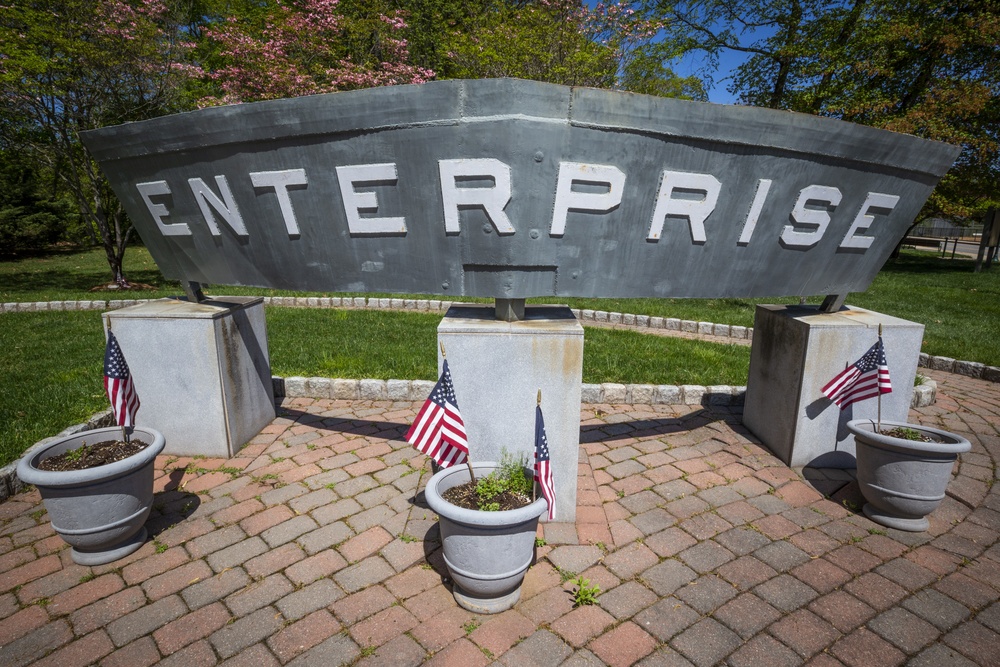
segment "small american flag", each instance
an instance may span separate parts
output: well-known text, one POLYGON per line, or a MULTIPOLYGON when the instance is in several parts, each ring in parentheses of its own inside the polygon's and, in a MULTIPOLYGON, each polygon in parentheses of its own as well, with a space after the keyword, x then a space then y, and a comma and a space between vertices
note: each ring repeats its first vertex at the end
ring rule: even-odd
POLYGON ((548 517, 550 521, 555 519, 555 497, 549 448, 541 408, 539 404, 536 409, 534 479, 541 487, 543 495, 548 502, 549 512, 548 517))
POLYGON ((113 333, 109 331, 105 354, 104 367, 104 385, 113 410, 117 426, 128 427, 134 426, 135 415, 141 404, 133 384, 129 368, 122 353, 117 340, 113 333))
POLYGON ((458 405, 447 360, 445 359, 441 376, 404 438, 419 451, 429 456, 441 466, 446 468, 465 461, 468 454, 467 436, 464 424, 458 405))
POLYGON ((859 360, 840 373, 822 388, 822 393, 839 406, 842 410, 852 403, 892 391, 891 383, 887 361, 881 337, 859 360))

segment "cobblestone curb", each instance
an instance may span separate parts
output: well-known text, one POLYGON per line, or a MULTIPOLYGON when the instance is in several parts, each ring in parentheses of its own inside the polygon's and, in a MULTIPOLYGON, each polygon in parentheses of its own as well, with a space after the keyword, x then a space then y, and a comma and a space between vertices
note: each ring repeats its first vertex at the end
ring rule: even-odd
MULTIPOLYGON (((584 309, 570 309, 581 322, 615 324, 638 328, 658 329, 742 340, 753 340, 753 327, 747 327, 652 316, 584 309)), ((340 297, 263 297, 265 305, 284 307, 317 308, 354 308, 445 312, 453 305, 466 302, 390 298, 340 297)), ((54 301, 50 302, 9 302, 0 304, 0 312, 40 312, 44 311, 111 310, 151 301, 145 300, 54 301)), ((918 364, 922 367, 949 372, 1000 384, 1000 367, 986 365, 982 363, 928 355, 921 352, 918 364)))
POLYGON ((1000 383, 1000 367, 988 366, 983 363, 953 359, 948 357, 928 355, 921 352, 918 363, 919 366, 985 380, 996 383, 1000 383))

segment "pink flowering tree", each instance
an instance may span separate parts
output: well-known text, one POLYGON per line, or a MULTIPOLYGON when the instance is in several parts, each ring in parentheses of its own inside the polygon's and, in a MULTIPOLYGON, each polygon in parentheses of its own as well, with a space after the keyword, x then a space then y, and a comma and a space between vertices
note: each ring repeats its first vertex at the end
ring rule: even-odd
POLYGON ((370 87, 423 82, 434 78, 434 72, 410 63, 407 41, 402 36, 407 27, 405 11, 383 12, 376 7, 368 16, 350 16, 341 11, 338 0, 271 0, 264 5, 263 11, 254 16, 233 16, 207 25, 202 32, 209 51, 204 58, 201 75, 218 90, 198 101, 200 107, 290 97, 370 87))
POLYGON ((48 169, 53 179, 62 183, 77 203, 91 240, 103 246, 110 269, 111 285, 122 289, 130 287, 121 266, 132 227, 112 189, 77 139, 80 131, 147 118, 180 108, 182 87, 189 73, 175 65, 192 46, 177 37, 181 34, 162 0, 47 0, 43 2, 0 0, 0 139, 3 149, 18 152, 48 169))

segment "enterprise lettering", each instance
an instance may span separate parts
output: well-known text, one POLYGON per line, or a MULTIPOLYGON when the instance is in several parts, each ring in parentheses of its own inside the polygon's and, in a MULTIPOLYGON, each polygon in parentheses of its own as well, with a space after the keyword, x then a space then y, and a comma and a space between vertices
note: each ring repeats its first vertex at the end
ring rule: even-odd
MULTIPOLYGON (((494 158, 438 160, 438 172, 442 211, 442 232, 447 235, 461 234, 460 210, 481 209, 499 236, 515 235, 518 229, 505 211, 512 198, 512 175, 510 166, 494 158)), ((654 244, 661 239, 667 219, 685 220, 693 245, 705 244, 709 238, 707 223, 715 210, 724 185, 712 174, 665 170, 661 172, 650 210, 646 240, 654 244)), ((566 233, 570 212, 609 213, 621 205, 627 175, 616 166, 560 161, 548 236, 561 239, 566 233)), ((336 166, 336 176, 350 236, 406 236, 409 226, 406 216, 380 217, 378 198, 373 186, 397 186, 398 178, 396 163, 336 166)), ((783 247, 809 249, 821 241, 831 223, 831 213, 840 205, 843 194, 837 187, 815 184, 802 188, 795 201, 788 204, 789 221, 778 236, 783 247)), ((186 184, 211 235, 221 236, 223 223, 238 237, 250 236, 226 175, 216 175, 211 183, 201 178, 188 178, 186 184)), ((249 180, 257 192, 272 192, 277 199, 285 229, 290 238, 301 237, 290 191, 307 187, 309 182, 305 169, 249 172, 249 180)), ((875 238, 864 233, 872 226, 876 215, 888 215, 900 201, 898 195, 868 192, 838 247, 865 251, 875 238)), ((160 233, 165 236, 185 236, 193 233, 189 222, 169 222, 170 211, 160 198, 175 192, 166 180, 137 183, 136 187, 160 233)), ((750 244, 773 182, 761 177, 749 202, 737 246, 750 244)))

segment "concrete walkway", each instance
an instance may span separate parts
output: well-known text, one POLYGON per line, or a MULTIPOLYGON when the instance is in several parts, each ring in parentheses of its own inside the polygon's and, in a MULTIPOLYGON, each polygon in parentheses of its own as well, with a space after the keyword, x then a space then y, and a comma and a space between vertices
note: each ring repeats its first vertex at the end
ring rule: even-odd
POLYGON ((420 403, 286 399, 279 417, 233 460, 157 459, 156 506, 147 526, 154 538, 130 558, 102 567, 78 567, 51 529, 37 492, 22 493, 0 504, 0 665, 151 665, 277 664, 504 665, 836 665, 998 665, 1000 659, 1000 487, 994 484, 1000 452, 1000 384, 927 370, 940 386, 936 405, 913 411, 913 419, 964 434, 974 443, 972 452, 962 457, 944 505, 931 516, 930 532, 915 534, 883 529, 860 514, 857 485, 845 472, 787 469, 742 428, 738 409, 725 407, 584 405, 577 523, 544 525, 544 538, 516 608, 495 617, 478 617, 458 607, 450 595, 433 515, 422 503, 419 491, 430 475, 428 461, 401 440, 420 403), (571 578, 580 573, 603 591, 596 605, 573 609, 571 578))

